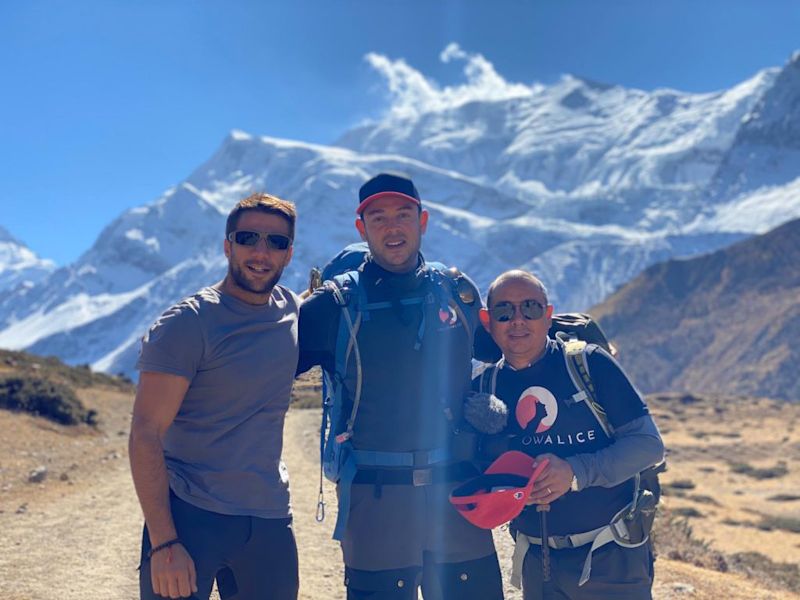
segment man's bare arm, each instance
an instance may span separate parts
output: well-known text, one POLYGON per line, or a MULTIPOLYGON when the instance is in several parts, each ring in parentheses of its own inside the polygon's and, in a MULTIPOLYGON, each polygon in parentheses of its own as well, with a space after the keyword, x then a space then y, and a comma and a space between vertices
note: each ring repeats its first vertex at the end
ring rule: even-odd
MULTIPOLYGON (((168 477, 164 458, 162 440, 166 431, 174 419, 189 387, 189 381, 183 377, 162 373, 142 371, 138 385, 129 440, 129 453, 133 480, 146 522, 152 548, 178 537, 170 510, 168 477)), ((151 562, 151 578, 155 592, 168 597, 187 596, 196 589, 196 579, 193 561, 182 546, 177 545, 153 554, 151 562)))

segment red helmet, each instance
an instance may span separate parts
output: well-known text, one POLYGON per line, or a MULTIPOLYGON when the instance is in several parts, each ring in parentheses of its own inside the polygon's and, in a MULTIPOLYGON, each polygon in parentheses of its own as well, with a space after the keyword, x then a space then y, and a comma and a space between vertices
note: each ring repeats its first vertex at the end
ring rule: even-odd
POLYGON ((532 490, 534 483, 549 462, 546 458, 538 462, 532 457, 520 451, 508 451, 501 455, 485 470, 484 474, 469 481, 454 489, 450 495, 450 502, 463 517, 478 527, 486 529, 497 527, 513 519, 521 513, 532 490))

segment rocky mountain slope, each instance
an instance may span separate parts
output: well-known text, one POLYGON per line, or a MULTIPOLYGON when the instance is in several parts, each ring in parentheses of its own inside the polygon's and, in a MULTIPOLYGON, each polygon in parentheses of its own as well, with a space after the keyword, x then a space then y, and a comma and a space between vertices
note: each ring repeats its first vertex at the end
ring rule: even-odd
POLYGON ((796 375, 800 357, 800 269, 800 220, 794 220, 766 233, 703 256, 681 260, 671 260, 648 269, 592 311, 621 352, 621 361, 643 391, 676 390, 764 396, 800 402, 800 378, 796 375))

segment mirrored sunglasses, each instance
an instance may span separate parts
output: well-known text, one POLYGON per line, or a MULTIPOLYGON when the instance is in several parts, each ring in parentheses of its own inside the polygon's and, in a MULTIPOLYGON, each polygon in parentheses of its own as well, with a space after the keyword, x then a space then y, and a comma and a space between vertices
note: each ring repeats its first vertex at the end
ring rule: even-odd
POLYGON ((263 238, 268 248, 278 250, 286 250, 292 245, 292 238, 283 234, 243 230, 237 230, 228 234, 228 240, 239 245, 252 247, 256 246, 259 240, 263 238))
POLYGON ((521 315, 527 320, 537 320, 543 317, 546 306, 533 299, 529 299, 523 301, 517 305, 510 302, 499 302, 488 310, 492 319, 498 322, 508 322, 513 318, 518 305, 521 315))

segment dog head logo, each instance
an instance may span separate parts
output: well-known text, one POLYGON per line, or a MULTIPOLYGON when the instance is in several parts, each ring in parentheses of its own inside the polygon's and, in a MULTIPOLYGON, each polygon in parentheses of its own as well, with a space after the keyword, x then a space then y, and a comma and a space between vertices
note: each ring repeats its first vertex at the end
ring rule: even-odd
POLYGON ((522 392, 517 403, 515 414, 518 423, 523 430, 533 429, 537 434, 548 430, 554 423, 557 417, 558 409, 557 401, 552 393, 545 388, 538 386, 532 386, 522 392))

